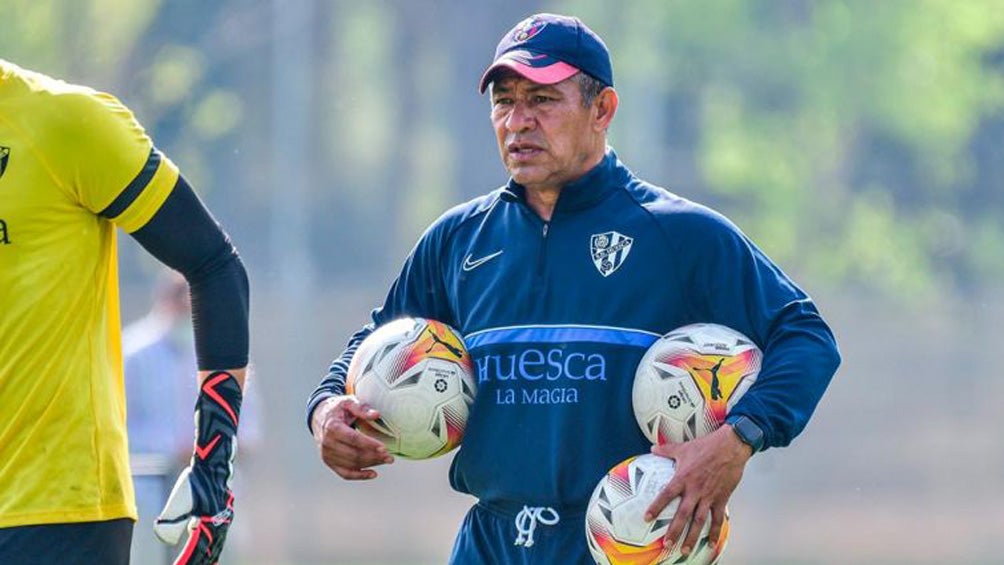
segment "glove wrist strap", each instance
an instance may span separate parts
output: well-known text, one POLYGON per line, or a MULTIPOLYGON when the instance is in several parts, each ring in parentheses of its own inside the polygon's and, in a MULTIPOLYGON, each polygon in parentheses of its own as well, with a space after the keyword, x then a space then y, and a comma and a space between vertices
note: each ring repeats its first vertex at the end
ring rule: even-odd
POLYGON ((192 480, 193 497, 197 513, 201 511, 211 515, 224 509, 227 501, 233 461, 236 451, 236 435, 242 398, 242 391, 236 378, 228 372, 218 371, 210 374, 201 385, 195 408, 196 434, 192 464, 192 480))

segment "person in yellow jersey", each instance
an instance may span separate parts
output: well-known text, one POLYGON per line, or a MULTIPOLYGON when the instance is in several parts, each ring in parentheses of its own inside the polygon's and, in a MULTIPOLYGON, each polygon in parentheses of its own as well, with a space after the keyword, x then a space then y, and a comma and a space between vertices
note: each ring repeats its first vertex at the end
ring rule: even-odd
POLYGON ((232 463, 248 354, 248 279, 235 247, 170 160, 157 149, 132 114, 116 97, 45 76, 0 59, 0 563, 7 565, 127 564, 136 509, 128 462, 116 253, 116 226, 128 233, 159 261, 183 274, 190 286, 199 388, 195 409, 195 438, 190 465, 181 473, 154 528, 167 544, 186 540, 176 564, 216 563, 233 516, 232 463))

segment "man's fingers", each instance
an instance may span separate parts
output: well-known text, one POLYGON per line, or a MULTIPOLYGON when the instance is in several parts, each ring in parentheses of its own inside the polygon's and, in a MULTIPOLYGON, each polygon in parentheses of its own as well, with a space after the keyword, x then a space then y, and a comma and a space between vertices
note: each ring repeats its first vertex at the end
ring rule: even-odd
POLYGON ((371 469, 354 469, 337 466, 332 468, 341 478, 348 480, 369 480, 374 479, 378 476, 377 472, 371 469))
POLYGON ((330 447, 327 447, 322 450, 322 457, 327 463, 339 466, 343 466, 355 468, 363 468, 383 464, 388 464, 393 462, 393 458, 385 449, 381 450, 376 450, 360 449, 354 446, 342 443, 338 443, 330 447))
POLYGON ((361 404, 357 402, 347 402, 342 405, 348 413, 356 419, 374 420, 379 417, 379 412, 367 405, 361 404))
POLYGON ((394 459, 381 442, 366 436, 355 430, 349 429, 340 434, 339 441, 327 442, 321 446, 321 457, 325 464, 341 476, 350 480, 371 479, 376 477, 376 473, 372 472, 360 474, 359 472, 374 466, 392 463, 394 459), (352 473, 341 473, 339 469, 355 471, 352 473))
POLYGON ((342 431, 339 435, 339 440, 346 444, 362 450, 369 450, 383 453, 387 453, 386 447, 382 442, 355 429, 350 428, 342 431))
POLYGON ((350 426, 358 419, 372 420, 379 417, 379 413, 368 406, 360 404, 352 394, 327 399, 316 408, 312 418, 316 442, 321 443, 330 430, 334 430, 343 425, 350 426))
POLYGON ((382 442, 353 428, 350 424, 359 420, 373 420, 379 417, 379 413, 368 406, 360 404, 355 398, 346 396, 337 403, 325 408, 326 412, 322 419, 320 429, 315 429, 315 435, 323 462, 337 474, 348 480, 369 480, 377 477, 377 473, 369 468, 377 465, 393 463, 394 459, 382 442))
POLYGON ((655 498, 646 511, 645 518, 646 521, 651 521, 674 499, 681 495, 683 487, 682 483, 672 479, 660 492, 655 498))
POLYGON ((708 539, 712 547, 717 547, 725 519, 725 510, 724 506, 712 506, 711 511, 711 525, 709 531, 708 539))
POLYGON ((670 546, 676 545, 681 538, 685 529, 690 522, 694 515, 695 503, 685 496, 680 504, 668 529, 665 538, 670 546))
POLYGON ((386 446, 378 440, 364 434, 358 430, 351 427, 341 422, 326 424, 326 425, 319 443, 322 450, 326 448, 334 448, 341 444, 351 446, 356 449, 372 451, 372 452, 387 455, 386 446))
POLYGON ((710 512, 710 506, 703 503, 698 506, 681 547, 681 553, 686 556, 691 552, 696 545, 699 535, 708 519, 710 512))
POLYGON ((654 454, 663 457, 676 460, 677 444, 667 442, 653 445, 650 451, 654 454))

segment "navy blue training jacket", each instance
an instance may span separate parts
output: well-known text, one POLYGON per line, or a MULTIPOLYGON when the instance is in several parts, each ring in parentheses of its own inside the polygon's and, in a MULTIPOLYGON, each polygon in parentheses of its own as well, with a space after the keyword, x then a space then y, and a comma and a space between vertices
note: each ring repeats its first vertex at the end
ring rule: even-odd
POLYGON ((309 400, 308 417, 319 401, 344 392, 344 374, 357 345, 377 326, 404 315, 442 320, 463 334, 474 361, 479 390, 465 436, 451 468, 452 487, 480 498, 482 503, 512 513, 527 504, 581 512, 597 482, 610 467, 629 456, 648 452, 650 445, 636 424, 631 405, 632 382, 639 359, 658 337, 689 323, 710 322, 726 325, 752 338, 764 352, 762 371, 754 385, 729 413, 746 415, 765 431, 766 446, 786 446, 804 428, 840 361, 833 335, 809 297, 722 215, 638 179, 609 149, 604 159, 583 178, 564 186, 550 222, 544 222, 525 202, 525 189, 515 182, 446 212, 422 235, 381 307, 373 311, 373 322, 356 333, 309 400))

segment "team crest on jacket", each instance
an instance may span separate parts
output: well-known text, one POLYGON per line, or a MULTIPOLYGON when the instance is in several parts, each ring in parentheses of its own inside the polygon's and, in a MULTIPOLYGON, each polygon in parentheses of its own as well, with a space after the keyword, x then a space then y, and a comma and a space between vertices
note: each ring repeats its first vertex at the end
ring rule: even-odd
POLYGON ((607 277, 618 269, 628 257, 634 239, 615 231, 610 231, 604 233, 592 235, 590 241, 591 256, 594 264, 602 276, 607 277))

